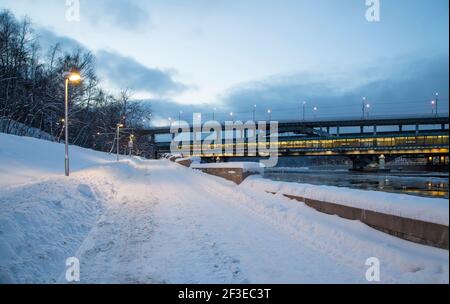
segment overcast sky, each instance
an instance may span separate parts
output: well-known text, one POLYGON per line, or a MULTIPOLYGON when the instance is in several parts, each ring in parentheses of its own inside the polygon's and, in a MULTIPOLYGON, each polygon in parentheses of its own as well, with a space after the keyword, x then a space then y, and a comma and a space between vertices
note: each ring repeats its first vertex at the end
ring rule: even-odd
POLYGON ((158 118, 178 117, 178 111, 182 110, 185 116, 193 111, 200 111, 207 115, 217 108, 217 116, 233 111, 242 119, 251 118, 253 105, 257 104, 257 112, 260 118, 266 118, 267 109, 272 108, 272 118, 291 118, 300 116, 301 101, 307 101, 307 115, 313 116, 312 106, 319 108, 316 115, 322 117, 359 115, 362 96, 366 96, 371 103, 373 115, 400 113, 431 113, 430 101, 437 90, 440 94, 442 112, 448 112, 449 36, 448 0, 381 0, 380 22, 368 22, 365 17, 367 8, 364 0, 127 0, 80 0, 80 22, 69 22, 66 18, 66 0, 0 0, 0 8, 8 8, 18 17, 29 16, 41 34, 41 43, 45 46, 61 40, 68 48, 78 44, 92 51, 97 57, 98 72, 104 87, 113 90, 131 88, 136 99, 148 100, 158 118))

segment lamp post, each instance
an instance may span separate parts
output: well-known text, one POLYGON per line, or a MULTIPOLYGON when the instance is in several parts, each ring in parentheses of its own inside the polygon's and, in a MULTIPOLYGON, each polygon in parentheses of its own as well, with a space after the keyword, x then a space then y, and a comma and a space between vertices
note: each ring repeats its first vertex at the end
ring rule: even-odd
POLYGON ((272 113, 271 109, 268 109, 267 111, 269 119, 269 123, 271 120, 271 113, 272 113))
POLYGON ((362 106, 362 119, 366 118, 365 117, 366 100, 366 97, 363 97, 362 106))
POLYGON ((116 145, 117 143, 117 161, 119 161, 120 145, 120 128, 123 128, 124 126, 124 125, 120 123, 118 124, 117 125, 116 136, 117 140, 116 145))
POLYGON ((129 147, 129 155, 130 159, 132 156, 132 152, 134 143, 134 139, 135 137, 132 133, 129 138, 128 149, 129 147))
POLYGON ((233 122, 234 122, 234 113, 232 112, 230 112, 230 116, 233 122))
POLYGON ((431 112, 433 116, 435 112, 436 101, 434 100, 433 100, 431 102, 431 112))
POLYGON ((305 115, 306 101, 303 101, 302 106, 302 116, 304 122, 305 120, 305 115))
POLYGON ((367 103, 366 106, 367 116, 367 118, 368 120, 369 116, 371 105, 367 103))
POLYGON ((314 114, 314 119, 316 119, 316 115, 317 115, 318 108, 316 106, 313 108, 314 114))
POLYGON ((438 100, 439 94, 437 91, 435 94, 435 115, 437 118, 438 114, 438 100))
POLYGON ((178 118, 179 129, 181 126, 181 116, 183 113, 183 111, 179 111, 178 118))
POLYGON ((69 159, 69 139, 68 120, 69 95, 69 82, 75 83, 80 81, 81 80, 81 76, 78 71, 72 70, 71 72, 67 72, 63 73, 63 75, 65 82, 65 116, 64 120, 65 134, 65 176, 69 176, 70 172, 69 159))
POLYGON ((256 117, 256 106, 257 108, 256 103, 253 107, 253 121, 255 121, 256 117))

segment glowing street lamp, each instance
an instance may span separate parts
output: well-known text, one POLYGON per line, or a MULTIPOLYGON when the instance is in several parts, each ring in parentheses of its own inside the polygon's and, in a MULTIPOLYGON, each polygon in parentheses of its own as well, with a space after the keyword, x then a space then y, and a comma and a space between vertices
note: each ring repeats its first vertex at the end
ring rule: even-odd
POLYGON ((435 94, 435 115, 438 116, 438 100, 439 94, 437 91, 435 94))
POLYGON ((256 109, 257 105, 255 104, 253 107, 253 121, 255 121, 256 117, 256 109))
POLYGON ((68 114, 69 108, 68 110, 69 104, 69 82, 72 83, 76 83, 80 81, 81 80, 81 76, 78 71, 72 70, 71 72, 67 72, 63 73, 63 75, 65 83, 65 117, 63 121, 64 122, 65 132, 65 176, 69 176, 70 172, 69 161, 69 146, 68 114))
POLYGON ((366 104, 367 118, 369 118, 369 114, 371 106, 370 104, 366 104))
POLYGON ((271 109, 268 109, 267 112, 269 117, 269 121, 271 121, 271 113, 272 113, 271 109))
POLYGON ((316 119, 316 117, 318 109, 315 105, 313 109, 314 113, 314 119, 316 119))
POLYGON ((431 102, 431 111, 432 115, 433 115, 435 111, 436 102, 437 101, 433 100, 431 102))
POLYGON ((120 128, 122 128, 125 126, 121 123, 120 123, 118 124, 117 125, 116 135, 117 139, 117 161, 119 161, 120 145, 120 128))

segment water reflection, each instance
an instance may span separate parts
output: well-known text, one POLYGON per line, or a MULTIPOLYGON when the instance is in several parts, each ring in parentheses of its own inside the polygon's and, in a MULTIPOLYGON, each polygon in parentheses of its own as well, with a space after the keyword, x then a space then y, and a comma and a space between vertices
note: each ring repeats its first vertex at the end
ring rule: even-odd
POLYGON ((349 172, 344 170, 329 170, 325 171, 321 170, 303 170, 295 171, 294 169, 286 170, 282 170, 273 169, 265 173, 265 177, 273 180, 280 181, 295 182, 319 185, 326 185, 359 189, 371 190, 375 190, 387 192, 401 193, 419 196, 432 197, 448 198, 448 176, 440 173, 435 174, 425 173, 405 173, 373 174, 349 172))

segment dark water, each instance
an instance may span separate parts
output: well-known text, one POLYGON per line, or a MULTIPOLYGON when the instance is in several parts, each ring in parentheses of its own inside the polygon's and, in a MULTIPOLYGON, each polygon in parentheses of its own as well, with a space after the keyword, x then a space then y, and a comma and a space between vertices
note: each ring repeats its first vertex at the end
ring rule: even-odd
POLYGON ((448 175, 440 173, 426 173, 416 172, 406 173, 402 172, 397 173, 393 172, 380 174, 376 173, 363 173, 349 172, 346 170, 318 170, 272 169, 264 174, 266 178, 278 181, 282 181, 304 183, 318 185, 325 185, 370 190, 408 194, 417 196, 443 198, 448 198, 448 175))

